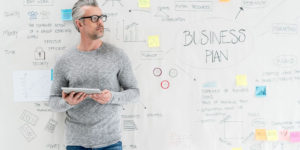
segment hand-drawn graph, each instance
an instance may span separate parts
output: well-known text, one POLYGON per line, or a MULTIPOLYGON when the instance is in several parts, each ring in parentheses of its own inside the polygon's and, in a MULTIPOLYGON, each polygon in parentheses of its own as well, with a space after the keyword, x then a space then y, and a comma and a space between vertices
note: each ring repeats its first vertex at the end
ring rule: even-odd
MULTIPOLYGON (((122 28, 122 32, 121 34, 117 33, 120 31, 117 29, 116 34, 117 37, 115 38, 120 39, 118 38, 119 36, 121 37, 123 42, 146 42, 146 40, 141 38, 140 33, 141 35, 140 24, 138 23, 133 21, 131 22, 127 22, 124 20, 123 19, 121 27, 122 28)), ((117 22, 117 26, 119 27, 121 23, 119 22, 117 22)))

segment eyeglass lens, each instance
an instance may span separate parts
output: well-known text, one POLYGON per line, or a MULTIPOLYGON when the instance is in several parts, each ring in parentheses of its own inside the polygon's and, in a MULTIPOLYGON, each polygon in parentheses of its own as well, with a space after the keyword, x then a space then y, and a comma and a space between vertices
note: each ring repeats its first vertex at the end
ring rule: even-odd
POLYGON ((92 22, 98 22, 99 18, 100 19, 104 22, 106 21, 106 16, 100 15, 102 16, 92 16, 91 20, 92 18, 92 22))

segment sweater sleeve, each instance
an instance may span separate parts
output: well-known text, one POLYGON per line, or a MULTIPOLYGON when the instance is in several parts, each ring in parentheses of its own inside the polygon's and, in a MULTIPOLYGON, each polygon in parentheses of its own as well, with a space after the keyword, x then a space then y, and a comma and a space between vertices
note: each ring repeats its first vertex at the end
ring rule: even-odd
POLYGON ((64 69, 63 67, 64 65, 61 60, 58 60, 55 65, 53 72, 53 81, 51 87, 50 97, 48 102, 51 109, 55 112, 64 112, 71 108, 73 107, 67 103, 62 97, 62 92, 61 87, 68 87, 68 82, 66 78, 65 77, 64 69))
POLYGON ((132 69, 130 60, 129 59, 127 55, 123 52, 121 52, 120 65, 120 70, 117 75, 119 82, 120 85, 123 89, 124 90, 119 92, 111 91, 112 95, 112 98, 110 102, 108 103, 113 104, 117 104, 122 105, 130 103, 137 102, 139 98, 139 90, 137 86, 137 82, 132 69))

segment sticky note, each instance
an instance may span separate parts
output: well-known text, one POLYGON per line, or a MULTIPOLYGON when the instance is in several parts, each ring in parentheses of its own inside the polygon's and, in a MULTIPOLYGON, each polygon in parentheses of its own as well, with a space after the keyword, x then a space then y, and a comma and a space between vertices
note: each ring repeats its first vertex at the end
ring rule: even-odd
POLYGON ((245 75, 237 75, 236 78, 236 85, 239 86, 247 86, 248 84, 247 80, 247 76, 245 75))
POLYGON ((278 135, 279 133, 279 140, 284 141, 289 141, 290 137, 290 135, 289 131, 285 130, 281 130, 283 131, 279 131, 278 135))
POLYGON ((217 83, 213 81, 209 82, 207 82, 202 85, 203 88, 212 88, 217 87, 217 83))
POLYGON ((255 133, 256 140, 267 140, 266 129, 257 129, 256 128, 255 133))
POLYGON ((148 46, 151 48, 159 47, 160 45, 159 36, 155 35, 156 36, 149 36, 148 39, 148 46))
POLYGON ((265 97, 266 95, 266 86, 256 86, 255 96, 256 95, 258 97, 265 97))
POLYGON ((277 141, 278 139, 278 134, 276 130, 267 130, 266 132, 267 136, 267 140, 270 141, 277 141))
POLYGON ((232 148, 232 150, 242 150, 242 148, 232 148))
POLYGON ((218 0, 221 2, 229 2, 231 0, 218 0))
POLYGON ((62 9, 61 12, 61 17, 63 21, 73 20, 72 19, 72 9, 62 9))
POLYGON ((294 132, 290 132, 290 142, 300 142, 300 132, 298 131, 294 132))
POLYGON ((150 6, 150 0, 138 0, 138 4, 140 8, 149 8, 150 6))

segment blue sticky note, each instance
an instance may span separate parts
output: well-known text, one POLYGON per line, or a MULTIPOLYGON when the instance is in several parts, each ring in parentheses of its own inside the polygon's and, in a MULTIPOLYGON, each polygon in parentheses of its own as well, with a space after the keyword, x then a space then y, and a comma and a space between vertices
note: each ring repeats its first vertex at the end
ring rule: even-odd
POLYGON ((61 12, 61 17, 63 21, 67 21, 72 20, 72 9, 62 9, 61 12))
POLYGON ((257 97, 265 97, 266 95, 266 86, 256 86, 256 91, 255 92, 257 97))

